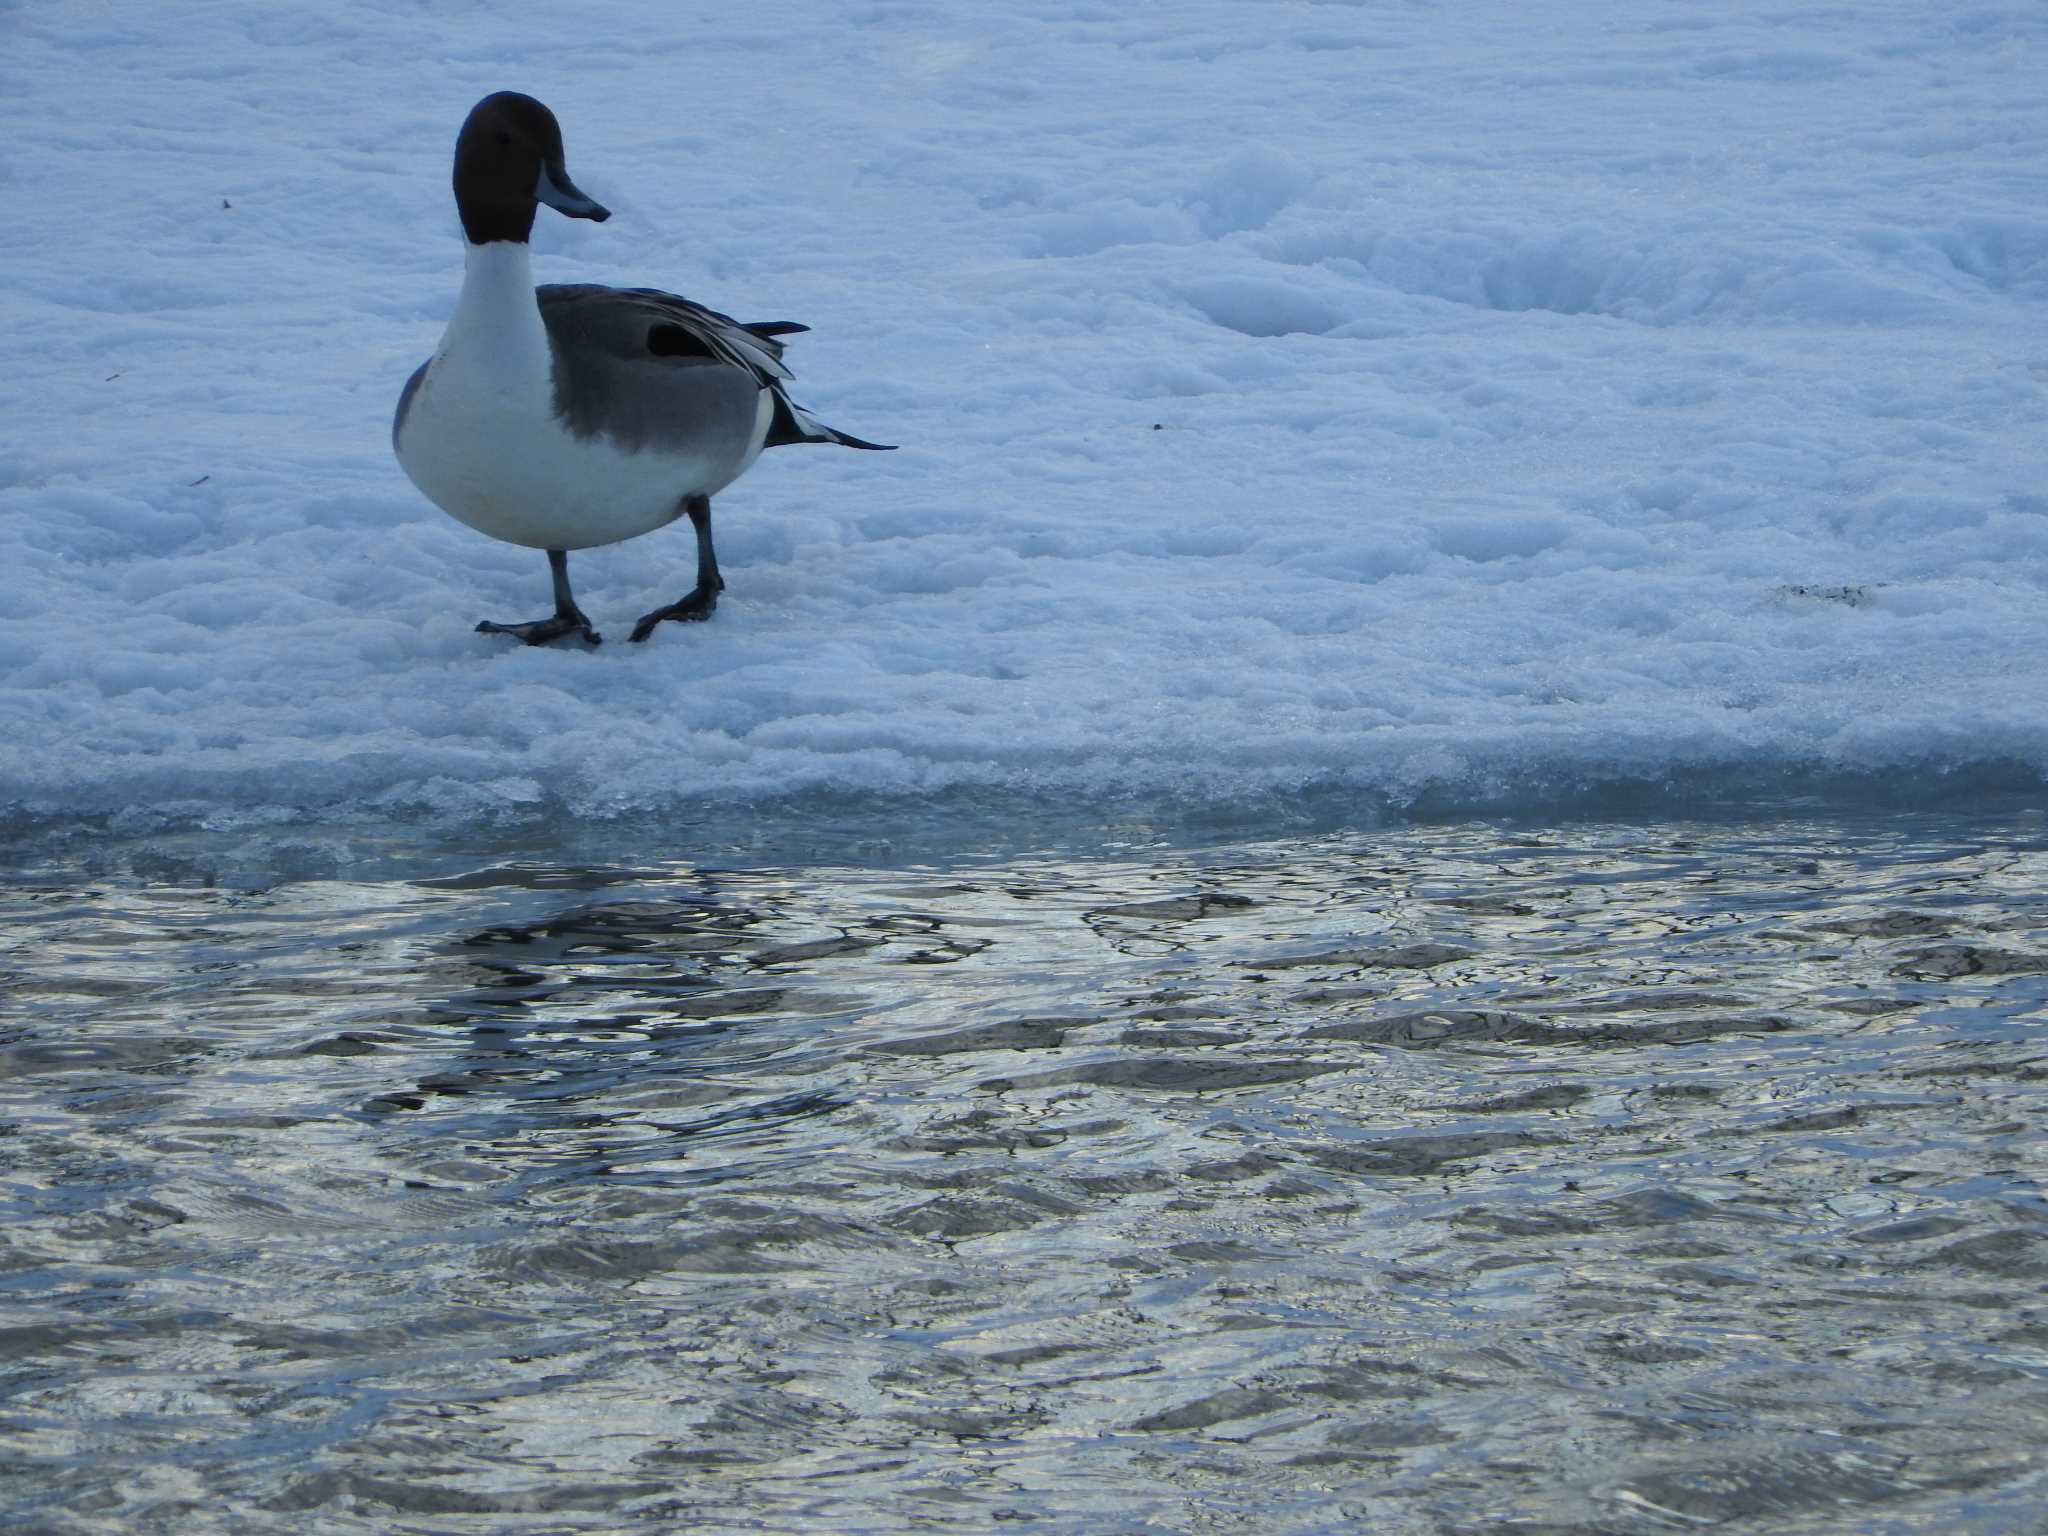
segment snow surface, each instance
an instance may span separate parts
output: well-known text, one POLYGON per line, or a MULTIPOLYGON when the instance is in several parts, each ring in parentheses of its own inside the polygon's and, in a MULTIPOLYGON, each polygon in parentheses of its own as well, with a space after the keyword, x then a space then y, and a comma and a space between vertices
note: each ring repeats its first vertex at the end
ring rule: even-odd
POLYGON ((614 816, 786 797, 995 793, 1077 805, 1130 793, 1210 807, 1321 793, 1376 806, 1504 804, 1578 787, 1766 774, 1791 784, 1856 774, 1937 790, 1970 774, 2038 784, 2048 764, 2048 10, 2039 5, 1505 0, 1465 4, 1212 0, 493 7, 447 2, 45 4, 0 7, 0 169, 10 188, 0 332, 0 805, 21 815, 614 816), (776 449, 716 503, 728 595, 715 621, 623 644, 632 618, 688 589, 694 558, 686 527, 573 558, 578 598, 612 640, 599 650, 527 650, 471 630, 549 610, 543 557, 475 535, 423 501, 390 458, 391 406, 450 312, 462 269, 447 159, 466 108, 493 88, 529 90, 558 111, 574 176, 616 214, 602 226, 541 215, 539 278, 662 285, 747 319, 798 319, 796 397, 832 424, 901 450, 776 449))

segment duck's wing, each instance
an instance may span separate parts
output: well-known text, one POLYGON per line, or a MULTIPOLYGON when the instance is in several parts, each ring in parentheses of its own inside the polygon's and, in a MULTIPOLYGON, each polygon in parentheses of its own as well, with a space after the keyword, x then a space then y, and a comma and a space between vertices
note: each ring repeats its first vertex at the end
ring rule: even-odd
POLYGON ((782 360, 784 347, 779 337, 804 332, 809 327, 786 321, 746 323, 662 290, 578 284, 541 286, 537 291, 540 311, 558 355, 603 356, 622 363, 677 369, 718 365, 741 370, 774 396, 775 412, 765 446, 811 442, 878 450, 893 446, 865 441, 827 426, 790 399, 786 386, 792 375, 782 360))

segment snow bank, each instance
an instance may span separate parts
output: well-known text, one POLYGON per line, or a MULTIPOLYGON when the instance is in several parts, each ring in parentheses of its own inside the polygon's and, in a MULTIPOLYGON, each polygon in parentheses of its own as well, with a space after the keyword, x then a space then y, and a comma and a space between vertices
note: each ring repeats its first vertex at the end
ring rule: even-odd
POLYGON ((608 818, 732 805, 959 795, 1083 806, 1134 795, 1194 812, 1330 795, 1385 810, 1515 805, 1624 783, 2037 783, 2048 766, 2048 241, 2040 12, 1876 4, 1849 11, 1494 4, 1414 10, 1190 0, 1122 12, 1049 0, 984 14, 936 4, 788 5, 767 20, 626 4, 536 15, 339 0, 316 15, 231 0, 121 12, 64 3, 14 10, 0 117, 13 192, 0 378, 0 804, 23 816, 608 818), (662 284, 748 318, 797 318, 798 398, 839 427, 904 445, 894 456, 777 449, 716 506, 728 595, 716 621, 622 644, 630 620, 690 585, 690 540, 666 534, 574 557, 578 598, 613 640, 598 651, 525 651, 471 629, 548 608, 545 562, 462 529, 417 497, 388 456, 390 406, 447 315, 461 270, 446 156, 469 103, 502 86, 538 93, 563 119, 572 172, 618 215, 603 227, 544 218, 535 243, 542 277, 662 284))

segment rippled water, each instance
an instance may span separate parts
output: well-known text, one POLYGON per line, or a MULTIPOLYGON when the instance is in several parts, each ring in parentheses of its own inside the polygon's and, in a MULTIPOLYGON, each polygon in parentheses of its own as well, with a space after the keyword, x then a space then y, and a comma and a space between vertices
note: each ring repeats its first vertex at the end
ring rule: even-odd
POLYGON ((311 879, 254 892, 57 873, 1 887, 0 1169, 0 1508, 17 1531, 903 1531, 1323 1531, 2037 1531, 2048 1492, 2048 1038, 2048 825, 2019 818, 1506 829, 1466 827, 916 869, 486 868, 430 881, 311 879))

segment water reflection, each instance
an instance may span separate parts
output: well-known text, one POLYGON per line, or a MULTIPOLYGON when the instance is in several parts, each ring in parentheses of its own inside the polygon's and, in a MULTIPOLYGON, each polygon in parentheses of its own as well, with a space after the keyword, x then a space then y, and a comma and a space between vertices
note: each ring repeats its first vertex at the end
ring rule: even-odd
POLYGON ((1565 1529, 1856 1519, 1937 1530, 2028 1518, 2048 1407, 2048 1218, 2038 1126, 2048 1085, 2048 858, 2026 828, 1889 823, 1508 833, 1481 827, 933 871, 486 867, 427 881, 289 883, 261 893, 53 880, 0 891, 0 1108, 8 1219, 0 1228, 0 1364, 14 1472, 0 1505, 28 1527, 387 1530, 395 1523, 554 1531, 1030 1522, 1075 1532, 1247 1522, 1261 1529, 1478 1528, 1505 1509, 1565 1529))

